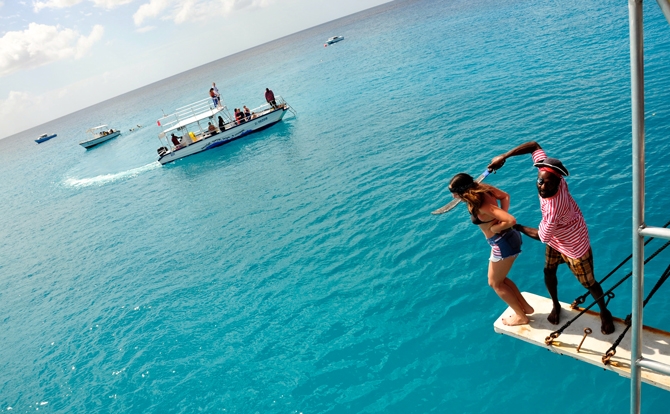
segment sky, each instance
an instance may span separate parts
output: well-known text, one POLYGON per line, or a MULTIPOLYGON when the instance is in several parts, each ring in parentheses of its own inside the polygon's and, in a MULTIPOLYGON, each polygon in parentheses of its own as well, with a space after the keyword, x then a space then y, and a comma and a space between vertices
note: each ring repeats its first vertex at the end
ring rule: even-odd
POLYGON ((0 139, 184 71, 275 39, 363 10, 385 3, 390 0, 0 0, 0 139), (222 41, 213 41, 213 34, 222 41))

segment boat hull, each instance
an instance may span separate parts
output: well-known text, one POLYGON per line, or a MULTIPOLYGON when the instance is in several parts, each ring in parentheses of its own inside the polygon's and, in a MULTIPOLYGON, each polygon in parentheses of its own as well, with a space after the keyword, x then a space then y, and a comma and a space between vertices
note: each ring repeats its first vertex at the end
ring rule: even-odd
POLYGON ((282 120, 288 108, 286 107, 281 108, 239 125, 212 136, 198 140, 185 147, 170 152, 158 158, 158 162, 163 165, 194 154, 226 144, 269 127, 282 120))
POLYGON ((38 144, 46 141, 56 137, 57 135, 58 134, 54 134, 46 137, 36 139, 35 142, 38 143, 38 144))
POLYGON ((116 137, 120 135, 121 131, 116 131, 110 134, 85 141, 80 142, 79 144, 85 148, 88 149, 92 147, 100 144, 116 137))

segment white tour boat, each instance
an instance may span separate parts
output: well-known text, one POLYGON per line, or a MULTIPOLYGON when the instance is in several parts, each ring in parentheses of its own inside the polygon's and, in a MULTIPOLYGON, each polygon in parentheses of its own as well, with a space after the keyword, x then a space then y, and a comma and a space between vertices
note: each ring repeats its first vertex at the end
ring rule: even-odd
POLYGON ((324 46, 330 45, 338 42, 344 40, 344 36, 335 36, 330 38, 329 38, 324 46))
POLYGON ((87 149, 107 141, 120 135, 120 130, 115 130, 110 128, 106 125, 101 125, 88 129, 86 132, 91 134, 91 138, 87 140, 78 143, 87 149))
POLYGON ((247 121, 238 122, 232 117, 225 105, 215 107, 211 107, 211 99, 205 99, 177 109, 173 114, 165 116, 156 122, 163 130, 158 136, 161 146, 157 149, 159 162, 163 165, 181 158, 223 145, 268 127, 282 120, 286 112, 290 110, 295 114, 291 107, 285 102, 281 96, 275 95, 276 107, 266 104, 251 110, 252 115, 247 121))

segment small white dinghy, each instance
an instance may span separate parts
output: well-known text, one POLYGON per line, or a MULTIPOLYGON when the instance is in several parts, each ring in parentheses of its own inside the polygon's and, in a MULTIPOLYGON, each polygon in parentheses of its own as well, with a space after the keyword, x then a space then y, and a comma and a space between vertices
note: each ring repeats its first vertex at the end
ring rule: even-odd
POLYGON ((120 130, 115 130, 110 128, 106 125, 101 125, 88 129, 86 132, 91 134, 91 138, 87 140, 78 143, 87 149, 107 141, 116 137, 120 135, 120 130))
MULTIPOLYGON (((552 308, 551 299, 526 292, 521 293, 536 312, 528 316, 531 323, 517 326, 507 326, 502 323, 503 318, 515 313, 509 306, 494 323, 495 332, 513 337, 547 349, 555 353, 572 357, 576 359, 616 373, 624 377, 630 378, 631 334, 626 335, 617 347, 615 355, 611 357, 607 366, 603 362, 603 357, 626 327, 624 321, 614 317, 615 333, 604 336, 600 331, 601 322, 599 314, 590 310, 577 319, 568 327, 549 345, 545 344, 545 338, 580 313, 582 309, 571 309, 569 305, 561 302, 561 322, 557 325, 553 325, 546 320, 552 308), (585 329, 589 329, 591 333, 585 337, 585 329)), ((670 364, 670 333, 645 326, 643 332, 642 356, 666 364, 670 364)), ((641 374, 642 381, 663 389, 670 391, 670 377, 647 369, 642 369, 641 374)))
POLYGON ((344 36, 334 36, 330 38, 329 38, 324 45, 325 46, 331 45, 333 44, 341 41, 344 40, 344 36))

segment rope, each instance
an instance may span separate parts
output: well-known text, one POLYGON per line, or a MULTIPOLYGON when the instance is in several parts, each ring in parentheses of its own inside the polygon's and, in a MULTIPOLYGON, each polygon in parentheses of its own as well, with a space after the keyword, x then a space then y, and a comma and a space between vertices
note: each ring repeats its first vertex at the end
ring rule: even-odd
MULTIPOLYGON (((589 310, 599 301, 610 294, 611 292, 619 286, 631 276, 632 276, 632 270, 624 277, 603 294, 602 296, 598 298, 588 306, 582 310, 579 314, 566 323, 559 329, 553 332, 545 338, 545 344, 551 345, 552 341, 562 334, 564 330, 572 324, 572 323, 589 310)), ((645 265, 651 260, 655 257, 666 248, 670 245, 670 241, 668 241, 660 248, 646 259, 644 263, 645 265)))
MULTIPOLYGON (((625 320, 626 327, 616 340, 603 356, 602 359, 603 364, 607 365, 611 363, 610 361, 612 357, 616 354, 616 349, 625 336, 632 325, 632 314, 628 314, 625 320)), ((645 307, 651 298, 662 285, 670 276, 670 264, 666 269, 661 277, 657 282, 654 287, 647 296, 643 303, 643 308, 645 307)))
MULTIPOLYGON (((606 280, 632 258, 632 254, 631 254, 602 279, 598 282, 601 284, 606 280)), ((578 297, 574 300, 570 306, 573 310, 579 307, 579 305, 583 304, 590 293, 587 291, 586 293, 578 297)), ((607 298, 605 304, 606 306, 610 303, 608 302, 615 297, 614 293, 611 293, 607 298)), ((644 244, 645 246, 651 242, 655 238, 651 237, 644 244)), ((670 220, 662 227, 667 228, 670 224, 670 220)))

